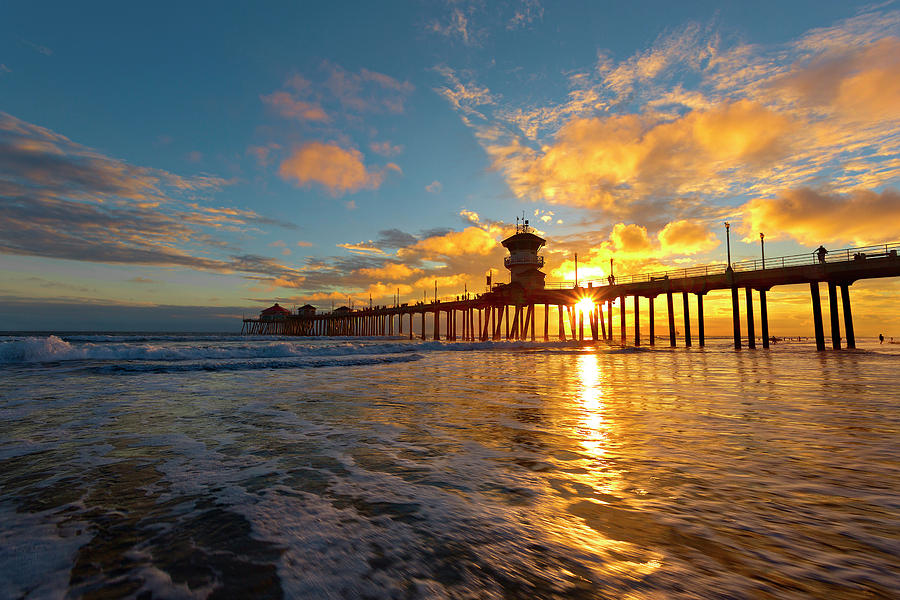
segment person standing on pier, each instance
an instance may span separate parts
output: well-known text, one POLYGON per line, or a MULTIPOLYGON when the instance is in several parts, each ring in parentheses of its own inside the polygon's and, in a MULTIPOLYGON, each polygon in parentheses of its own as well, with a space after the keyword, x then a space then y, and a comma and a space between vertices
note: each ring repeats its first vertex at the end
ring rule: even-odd
POLYGON ((820 263, 824 263, 825 261, 825 255, 826 255, 828 251, 827 250, 824 246, 820 245, 818 249, 814 252, 817 256, 820 263))

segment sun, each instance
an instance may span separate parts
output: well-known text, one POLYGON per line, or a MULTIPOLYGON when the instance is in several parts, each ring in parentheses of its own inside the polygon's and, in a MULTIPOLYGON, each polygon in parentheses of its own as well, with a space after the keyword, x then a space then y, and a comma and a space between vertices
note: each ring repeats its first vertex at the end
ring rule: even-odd
POLYGON ((592 299, 588 297, 585 297, 578 301, 575 306, 576 310, 580 311, 582 314, 587 315, 593 311, 594 307, 594 303, 592 299))

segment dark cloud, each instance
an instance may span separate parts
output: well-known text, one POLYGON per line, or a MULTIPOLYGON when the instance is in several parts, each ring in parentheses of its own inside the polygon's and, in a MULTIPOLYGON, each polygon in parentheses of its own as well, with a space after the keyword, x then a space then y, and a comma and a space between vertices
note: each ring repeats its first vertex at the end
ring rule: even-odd
POLYGON ((380 249, 395 249, 407 246, 416 242, 417 238, 411 234, 397 229, 388 229, 377 232, 379 236, 375 243, 380 249))
POLYGON ((134 166, 99 154, 47 129, 26 122, 0 112, 0 240, 0 253, 36 256, 92 262, 176 266, 219 272, 242 272, 266 279, 296 281, 303 278, 297 270, 277 263, 272 258, 234 253, 216 258, 208 257, 209 249, 229 249, 228 243, 209 234, 204 230, 240 232, 255 224, 296 225, 263 217, 250 210, 212 207, 179 200, 179 195, 217 188, 227 183, 219 178, 204 176, 188 178, 157 170, 134 166))

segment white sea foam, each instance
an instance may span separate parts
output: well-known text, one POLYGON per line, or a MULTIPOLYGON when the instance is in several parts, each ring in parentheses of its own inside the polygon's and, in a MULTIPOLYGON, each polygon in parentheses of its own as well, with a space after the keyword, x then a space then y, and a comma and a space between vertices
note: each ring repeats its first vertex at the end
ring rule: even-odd
POLYGON ((156 343, 142 343, 138 341, 114 341, 94 342, 67 340, 54 335, 46 337, 16 337, 0 342, 0 364, 60 362, 78 360, 113 361, 172 361, 246 359, 305 357, 321 357, 420 353, 434 351, 464 351, 484 349, 514 349, 531 347, 527 342, 440 342, 374 341, 370 340, 331 338, 296 341, 283 339, 216 338, 200 337, 161 339, 156 343))

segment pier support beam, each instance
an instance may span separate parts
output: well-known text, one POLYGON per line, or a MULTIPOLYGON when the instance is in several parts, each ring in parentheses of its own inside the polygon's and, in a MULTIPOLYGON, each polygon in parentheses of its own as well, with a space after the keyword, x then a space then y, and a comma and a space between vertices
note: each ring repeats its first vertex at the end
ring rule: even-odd
POLYGON ((689 292, 682 292, 684 325, 685 331, 685 347, 691 347, 692 345, 689 300, 689 292))
POLYGON ((549 341, 549 305, 544 303, 544 342, 549 341))
POLYGON ((703 293, 697 293, 698 328, 698 342, 700 347, 705 347, 705 324, 704 320, 703 297, 703 293))
POLYGON ((598 324, 601 330, 601 335, 602 339, 607 340, 607 331, 604 316, 603 307, 603 303, 601 302, 596 305, 597 318, 598 324))
POLYGON ((733 330, 734 349, 741 349, 740 315, 739 308, 739 298, 738 289, 733 283, 731 288, 732 304, 733 330))
POLYGON ((584 342, 584 314, 583 310, 578 309, 577 305, 572 307, 576 314, 578 325, 578 336, 579 342, 584 342))
POLYGON ((830 320, 830 325, 833 349, 837 350, 841 349, 841 340, 837 296, 837 285, 833 282, 829 280, 828 285, 830 320))
POLYGON ((531 303, 530 308, 530 339, 533 343, 535 340, 535 305, 531 303))
POLYGON ((813 314, 814 325, 816 341, 816 346, 818 351, 825 351, 824 331, 822 317, 821 302, 818 282, 810 282, 810 286, 813 314))
POLYGON ((612 327, 613 319, 613 310, 612 299, 607 300, 607 314, 608 336, 608 341, 612 342, 613 334, 613 325, 612 327))
POLYGON ((759 289, 760 305, 761 333, 763 348, 769 348, 770 344, 768 325, 766 290, 764 289, 759 289))
POLYGON ((753 303, 752 288, 748 287, 744 289, 746 294, 747 318, 748 344, 748 348, 752 349, 756 349, 753 303))
POLYGON ((640 340, 640 307, 639 296, 635 295, 634 298, 634 334, 635 346, 640 346, 641 341, 640 340))
POLYGON ((655 345, 655 323, 654 302, 655 298, 652 296, 648 297, 649 303, 649 307, 648 311, 649 319, 649 335, 650 339, 649 343, 651 346, 655 345))
POLYGON ((626 334, 626 314, 625 297, 623 294, 620 298, 620 338, 623 345, 627 345, 626 334))
POLYGON ((841 283, 841 293, 843 313, 847 340, 847 348, 856 348, 850 300, 849 293, 849 284, 845 283, 841 283))
POLYGON ((562 305, 557 305, 558 317, 558 337, 561 342, 566 340, 565 330, 565 326, 563 313, 563 309, 562 305))
POLYGON ((667 302, 668 320, 670 343, 670 347, 676 347, 676 336, 675 327, 674 310, 672 293, 667 291, 667 302))

